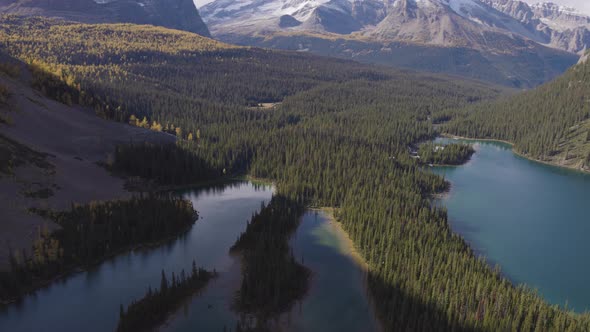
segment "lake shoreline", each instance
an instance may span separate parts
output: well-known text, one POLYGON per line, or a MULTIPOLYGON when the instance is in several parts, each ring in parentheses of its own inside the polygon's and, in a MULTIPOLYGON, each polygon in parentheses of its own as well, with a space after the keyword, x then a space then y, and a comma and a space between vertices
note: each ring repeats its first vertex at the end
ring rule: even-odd
POLYGON ((165 322, 161 330, 180 330, 191 331, 191 326, 201 326, 203 330, 222 331, 224 326, 233 327, 239 318, 228 310, 230 302, 221 300, 234 297, 231 285, 240 286, 240 269, 237 258, 228 253, 228 248, 235 242, 236 238, 246 227, 247 219, 260 209, 261 203, 271 199, 271 187, 254 185, 240 180, 240 182, 219 187, 180 191, 175 194, 192 203, 194 208, 199 211, 199 218, 186 234, 171 238, 171 242, 151 241, 150 245, 134 246, 129 253, 116 252, 115 257, 86 269, 55 282, 17 303, 0 310, 0 330, 32 331, 45 329, 67 331, 114 331, 118 322, 120 304, 126 306, 144 295, 149 287, 157 287, 161 282, 160 275, 163 269, 168 272, 189 271, 192 261, 209 271, 219 271, 219 276, 203 289, 201 295, 191 297, 168 321, 173 324, 168 329, 165 322), (78 303, 91 303, 95 298, 100 298, 90 311, 78 303), (196 298, 196 308, 190 304, 196 298), (54 303, 62 303, 57 309, 54 303))
MULTIPOLYGON (((191 294, 177 309, 168 315, 166 320, 153 329, 154 332, 162 332, 171 331, 174 322, 186 314, 179 309, 181 309, 186 306, 190 306, 195 299, 209 290, 207 288, 214 287, 216 282, 222 282, 230 275, 231 271, 218 271, 214 270, 216 277, 209 281, 200 292, 191 294)), ((242 280, 241 270, 242 266, 242 255, 239 253, 228 253, 234 263, 238 266, 237 270, 239 277, 231 283, 231 288, 234 293, 238 291, 242 280)), ((239 313, 232 310, 231 311, 236 317, 236 321, 239 321, 239 313)), ((234 303, 230 303, 230 307, 232 307, 234 303)))
POLYGON ((506 145, 472 141, 477 146, 478 154, 472 163, 461 169, 439 168, 432 171, 448 180, 454 189, 450 193, 435 196, 431 204, 446 208, 449 223, 453 232, 462 238, 477 256, 485 260, 489 268, 502 267, 499 271, 501 276, 516 286, 523 285, 538 291, 545 302, 565 308, 564 303, 573 303, 572 310, 580 314, 587 305, 590 288, 583 285, 579 276, 565 276, 556 271, 575 270, 581 275, 590 271, 585 267, 580 267, 567 256, 573 251, 587 252, 584 238, 590 230, 584 210, 590 183, 590 178, 579 172, 561 171, 553 165, 546 166, 519 155, 506 145), (550 264, 551 269, 545 269, 544 264, 550 264))
POLYGON ((309 208, 310 211, 319 211, 323 212, 328 221, 329 226, 334 230, 334 233, 340 241, 344 246, 346 256, 350 257, 364 272, 369 272, 369 266, 365 259, 361 255, 359 251, 356 247, 354 243, 340 222, 336 219, 335 214, 335 208, 322 207, 320 208, 309 208))
POLYGON ((321 211, 328 220, 328 224, 333 231, 335 235, 344 246, 344 255, 348 256, 361 270, 365 274, 365 278, 363 278, 363 285, 366 291, 366 298, 369 304, 373 309, 373 320, 376 327, 376 331, 380 332, 385 330, 383 323, 378 317, 374 302, 369 291, 368 281, 366 277, 370 272, 370 267, 366 259, 362 256, 360 251, 356 246, 354 242, 342 225, 342 223, 336 219, 335 212, 336 208, 324 207, 317 208, 309 208, 310 211, 321 211))
MULTIPOLYGON (((157 330, 160 326, 169 320, 171 316, 184 306, 193 296, 197 296, 201 294, 204 288, 208 286, 210 282, 218 277, 218 273, 214 271, 208 271, 202 268, 197 268, 193 265, 192 274, 186 279, 178 280, 169 285, 175 293, 174 287, 180 288, 183 292, 178 292, 177 296, 170 297, 164 300, 164 309, 158 313, 161 317, 151 317, 152 321, 145 322, 145 314, 150 312, 149 310, 157 307, 156 303, 161 300, 162 296, 170 296, 161 289, 156 289, 154 294, 151 290, 142 297, 133 301, 125 308, 121 304, 121 312, 117 327, 117 331, 157 330), (140 322, 143 316, 144 321, 140 322)), ((168 288, 168 292, 172 291, 168 288)), ((174 271, 171 275, 174 276, 174 271)))
MULTIPOLYGON (((247 181, 247 175, 235 175, 237 176, 221 177, 210 180, 205 180, 186 184, 170 185, 160 185, 156 183, 151 183, 147 180, 139 178, 140 182, 140 186, 136 187, 131 186, 130 188, 126 188, 130 193, 145 192, 149 192, 158 193, 202 188, 230 184, 236 182, 247 181)), ((123 179, 129 183, 134 177, 121 176, 123 179)))
POLYGON ((527 160, 539 163, 550 166, 557 167, 563 169, 575 171, 584 174, 590 174, 590 170, 587 170, 579 168, 566 165, 562 165, 552 162, 545 161, 534 158, 526 155, 519 151, 515 149, 515 144, 511 142, 503 140, 497 139, 473 138, 441 133, 440 136, 441 137, 452 139, 458 139, 478 141, 482 141, 502 143, 507 144, 511 146, 511 151, 516 155, 527 160))
POLYGON ((27 296, 33 295, 40 290, 51 286, 55 283, 66 280, 78 274, 90 271, 91 269, 109 261, 119 256, 137 251, 159 247, 177 239, 182 236, 188 233, 197 221, 199 216, 195 212, 193 223, 184 229, 180 230, 178 233, 154 242, 140 244, 123 248, 91 263, 86 265, 76 266, 72 266, 58 275, 48 279, 40 280, 23 292, 21 296, 0 301, 0 308, 2 308, 19 302, 27 296))
MULTIPOLYGON (((58 275, 48 279, 40 280, 34 285, 24 291, 22 295, 16 298, 4 299, 0 300, 0 308, 8 306, 17 303, 26 296, 33 294, 42 289, 50 286, 58 281, 65 280, 77 274, 87 272, 91 269, 118 256, 140 250, 144 250, 158 247, 177 239, 190 231, 190 230, 199 219, 198 211, 195 211, 194 222, 189 226, 181 230, 176 234, 154 242, 140 244, 133 246, 123 248, 91 263, 83 266, 73 266, 68 268, 63 272, 58 275)), ((274 186, 274 182, 268 179, 257 178, 247 174, 245 175, 238 175, 183 185, 179 185, 157 186, 146 191, 157 193, 191 189, 196 189, 242 182, 249 182, 256 184, 274 186)), ((135 191, 127 191, 132 194, 135 191)), ((117 199, 117 201, 125 199, 117 199)))

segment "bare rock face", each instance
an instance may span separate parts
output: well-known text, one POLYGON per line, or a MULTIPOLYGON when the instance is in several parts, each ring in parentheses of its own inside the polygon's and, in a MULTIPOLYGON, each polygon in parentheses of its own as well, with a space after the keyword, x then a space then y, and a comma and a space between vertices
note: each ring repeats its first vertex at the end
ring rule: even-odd
POLYGON ((431 71, 446 72, 491 80, 499 83, 521 87, 534 86, 554 77, 578 60, 577 50, 582 49, 587 42, 583 30, 556 33, 554 29, 542 23, 528 4, 513 0, 216 0, 200 8, 201 14, 216 38, 230 43, 304 51, 365 61, 431 71))
POLYGON ((496 41, 503 38, 500 34, 514 39, 525 38, 546 46, 576 53, 584 49, 590 42, 585 31, 590 27, 590 18, 569 9, 550 4, 532 6, 518 0, 299 0, 217 0, 201 8, 202 14, 216 35, 251 36, 285 31, 300 32, 328 33, 359 36, 381 40, 411 42, 442 46, 461 46, 505 52, 505 40, 498 46, 496 41), (491 41, 483 36, 494 36, 491 41), (295 19, 286 22, 286 16, 295 19))
POLYGON ((382 21, 386 17, 387 13, 387 7, 386 5, 387 1, 381 1, 375 0, 371 1, 367 0, 356 0, 352 2, 352 15, 355 19, 359 23, 364 26, 368 26, 375 25, 382 21))
POLYGON ((530 5, 522 1, 516 0, 480 0, 497 10, 502 12, 514 18, 524 25, 529 31, 540 33, 544 40, 543 41, 546 45, 571 52, 581 54, 590 44, 589 31, 590 33, 590 16, 577 12, 575 9, 558 5, 550 2, 546 2, 530 5))
POLYGON ((301 22, 289 15, 284 15, 279 18, 279 27, 284 28, 288 28, 295 27, 301 25, 301 22))
POLYGON ((312 31, 327 32, 339 34, 349 34, 362 28, 362 25, 352 16, 352 5, 347 1, 332 1, 323 6, 319 6, 313 9, 311 13, 303 23, 302 28, 312 31))
POLYGON ((521 1, 509 0, 482 0, 482 2, 497 10, 506 14, 516 19, 524 24, 531 24, 535 18, 533 13, 531 9, 527 3, 521 1))
POLYGON ((0 0, 0 13, 24 15, 32 15, 55 17, 87 23, 124 23, 149 24, 193 32, 210 38, 210 32, 201 18, 192 0, 105 0, 98 2, 91 0, 0 0))

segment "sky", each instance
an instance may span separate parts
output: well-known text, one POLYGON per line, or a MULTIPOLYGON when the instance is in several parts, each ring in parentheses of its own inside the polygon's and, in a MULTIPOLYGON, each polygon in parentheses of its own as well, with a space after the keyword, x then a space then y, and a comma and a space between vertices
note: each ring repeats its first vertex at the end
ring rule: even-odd
MULTIPOLYGON (((590 15, 590 0, 523 0, 526 2, 531 3, 535 3, 544 1, 557 3, 557 4, 569 6, 577 9, 580 11, 590 15)), ((214 0, 194 0, 195 4, 200 7, 214 0)))

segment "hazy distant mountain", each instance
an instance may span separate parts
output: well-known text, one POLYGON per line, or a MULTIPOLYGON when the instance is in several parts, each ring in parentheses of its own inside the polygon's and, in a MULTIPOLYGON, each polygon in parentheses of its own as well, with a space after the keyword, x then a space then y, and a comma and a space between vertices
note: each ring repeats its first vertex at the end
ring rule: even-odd
POLYGON ((540 3, 532 5, 516 0, 481 0, 496 9, 516 19, 524 25, 531 33, 535 33, 541 37, 541 42, 553 47, 576 53, 582 53, 590 44, 590 17, 571 8, 557 5, 553 3, 540 3))
POLYGON ((468 46, 481 49, 498 49, 494 39, 490 40, 486 34, 516 35, 550 46, 577 53, 584 49, 588 41, 576 39, 575 34, 581 35, 590 28, 590 18, 571 9, 550 3, 543 3, 532 6, 517 0, 217 0, 201 8, 203 16, 216 34, 258 35, 273 32, 326 32, 344 35, 351 34, 357 37, 377 37, 385 40, 408 41, 437 45, 454 46, 468 46), (566 39, 575 41, 565 43, 566 39))
POLYGON ((114 23, 118 22, 125 23, 148 24, 193 32, 205 36, 210 36, 209 30, 201 18, 192 0, 104 0, 100 1, 88 0, 0 0, 0 13, 7 13, 31 16, 35 15, 56 17, 88 23, 114 23))
MULTIPOLYGON (((576 53, 586 46, 584 31, 563 30, 557 33, 545 23, 545 28, 540 28, 538 22, 541 9, 507 0, 217 0, 201 8, 201 13, 216 38, 233 43, 290 49, 351 58, 363 61, 382 63, 424 70, 446 72, 484 79, 515 86, 534 86, 555 76, 577 61, 576 53)), ((564 20, 577 26, 583 22, 573 20, 562 10, 551 14, 545 14, 543 20, 551 21, 555 25, 564 20)))

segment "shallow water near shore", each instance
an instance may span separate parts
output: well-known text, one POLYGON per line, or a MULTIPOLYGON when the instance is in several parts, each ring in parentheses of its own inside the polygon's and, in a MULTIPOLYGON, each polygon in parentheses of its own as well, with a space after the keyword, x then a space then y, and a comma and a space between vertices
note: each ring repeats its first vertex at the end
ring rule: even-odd
MULTIPOLYGON (((311 271, 310 287, 305 297, 293 306, 292 310, 269 322, 272 331, 334 331, 365 332, 376 331, 377 324, 366 290, 365 276, 367 272, 359 259, 354 257, 353 250, 344 231, 340 229, 325 211, 309 210, 302 217, 300 225, 289 241, 294 257, 311 271)), ((169 331, 193 331, 199 329, 210 331, 233 331, 239 316, 231 311, 231 304, 241 280, 238 268, 210 284, 200 296, 193 298, 183 311, 178 313, 160 330, 169 331)), ((234 266, 239 267, 239 262, 234 266)))
MULTIPOLYGON (((193 202, 200 215, 198 220, 188 233, 162 246, 126 253, 105 262, 88 271, 74 275, 26 297, 17 305, 10 305, 0 312, 0 331, 22 332, 29 331, 115 331, 119 316, 119 306, 141 298, 149 287, 158 287, 162 269, 169 273, 190 270, 192 261, 208 270, 215 270, 220 274, 197 295, 187 300, 159 330, 166 331, 232 331, 240 317, 231 308, 241 281, 241 266, 239 256, 231 256, 228 252, 254 213, 260 210, 262 202, 269 202, 274 192, 273 186, 251 184, 247 181, 221 185, 178 192, 193 202)), ((284 331, 375 331, 377 325, 365 286, 366 269, 358 256, 353 255, 354 249, 346 234, 325 211, 308 210, 302 217, 300 225, 291 238, 290 243, 294 256, 313 272, 308 293, 290 312, 278 318, 276 327, 284 331)))
MULTIPOLYGON (((144 295, 149 286, 155 287, 159 285, 162 268, 168 273, 189 270, 193 261, 209 270, 216 269, 221 275, 212 284, 227 282, 224 275, 239 275, 239 266, 236 266, 236 260, 229 255, 229 249, 241 232, 245 230, 246 224, 254 212, 259 210, 262 202, 269 202, 273 193, 273 188, 269 186, 254 185, 246 182, 238 182, 219 186, 183 191, 184 197, 191 200, 200 217, 188 233, 169 243, 158 247, 126 253, 105 262, 86 272, 79 273, 39 291, 33 295, 25 297, 21 303, 9 306, 0 312, 0 331, 22 332, 35 331, 83 331, 87 332, 100 331, 113 331, 118 323, 120 303, 126 305, 144 295)), ((224 317, 229 312, 221 310, 220 316, 224 317)), ((213 320, 214 316, 208 312, 208 316, 213 320)))
POLYGON ((354 254, 354 249, 346 234, 336 223, 326 211, 310 210, 303 216, 300 226, 290 242, 294 256, 312 271, 309 291, 306 297, 289 313, 282 319, 288 321, 286 331, 330 331, 363 332, 378 331, 378 325, 366 286, 366 269, 363 263, 354 254))
MULTIPOLYGON (((476 152, 468 163, 459 167, 432 167, 433 172, 444 176, 451 184, 451 190, 437 201, 447 208, 451 225, 454 231, 462 235, 478 253, 486 257, 492 265, 499 264, 503 273, 516 283, 524 283, 535 289, 550 302, 579 311, 590 309, 590 263, 590 175, 535 162, 516 155, 508 144, 488 141, 460 140, 474 144, 476 152)), ((446 139, 437 139, 442 143, 459 141, 446 139)))

